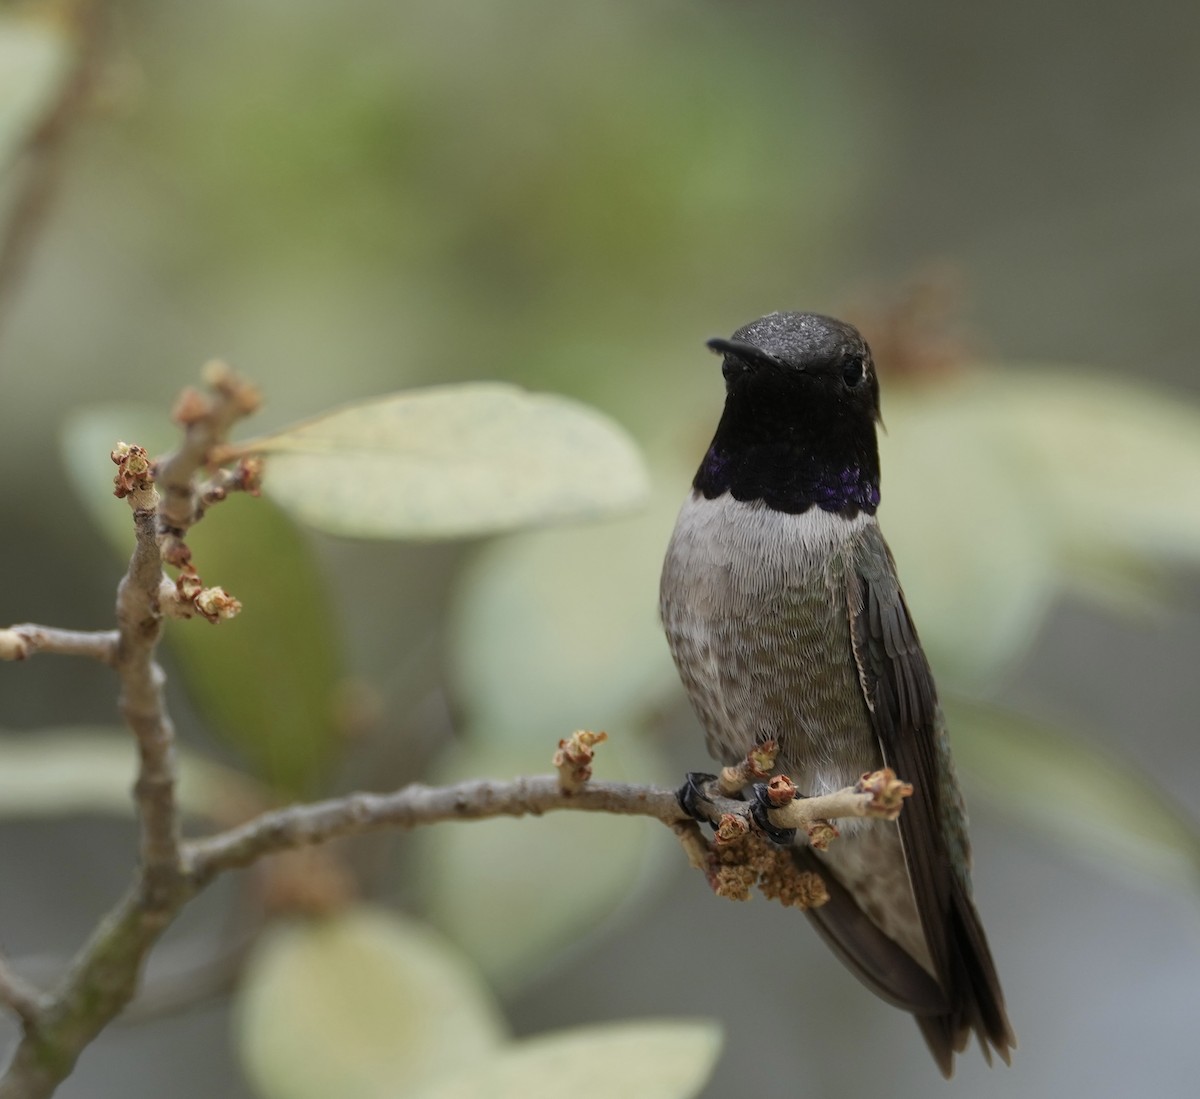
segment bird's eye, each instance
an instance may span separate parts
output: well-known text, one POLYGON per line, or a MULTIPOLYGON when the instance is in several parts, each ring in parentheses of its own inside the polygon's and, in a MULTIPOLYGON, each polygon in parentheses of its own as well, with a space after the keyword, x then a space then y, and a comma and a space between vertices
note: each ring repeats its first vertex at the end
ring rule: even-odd
POLYGON ((842 376, 845 385, 850 388, 856 387, 863 379, 865 366, 863 357, 857 355, 853 355, 845 360, 842 370, 842 376))

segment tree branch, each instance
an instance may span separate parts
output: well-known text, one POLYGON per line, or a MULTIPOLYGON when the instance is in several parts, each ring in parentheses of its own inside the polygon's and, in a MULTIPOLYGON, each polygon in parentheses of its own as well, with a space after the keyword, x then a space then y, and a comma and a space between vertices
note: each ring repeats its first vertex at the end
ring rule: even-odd
POLYGON ((75 39, 75 55, 71 69, 61 84, 57 98, 25 144, 20 161, 12 170, 22 176, 16 184, 15 195, 0 231, 0 300, 8 296, 13 289, 48 213, 55 191, 67 134, 85 106, 99 69, 103 23, 103 4, 96 0, 77 0, 65 10, 71 33, 75 39))
POLYGON ((478 780, 438 788, 415 784, 387 794, 362 793, 268 812, 237 828, 185 846, 185 863, 188 879, 199 888, 223 871, 247 866, 268 854, 391 827, 407 828, 444 821, 526 816, 567 809, 653 817, 669 825, 689 819, 680 808, 673 791, 654 786, 594 781, 576 792, 565 792, 557 775, 541 775, 501 782, 478 780))
POLYGON ((165 904, 154 907, 140 884, 135 883, 80 951, 60 986, 24 1021, 24 1035, 0 1084, 0 1099, 47 1099, 70 1073, 80 1053, 131 1000, 137 987, 146 955, 191 894, 177 890, 165 904))
POLYGON ((24 1022, 29 1023, 36 1018, 43 1005, 43 995, 37 988, 22 978, 12 970, 6 958, 0 954, 0 1002, 10 1007, 24 1022))
POLYGON ((37 653, 52 653, 87 657, 110 665, 115 662, 119 638, 119 631, 74 631, 27 623, 0 630, 0 660, 22 660, 37 653))
MULTIPOLYGON (((407 828, 447 821, 536 815, 565 810, 648 816, 674 828, 693 819, 681 809, 674 790, 651 785, 593 781, 575 790, 564 786, 562 774, 520 777, 507 782, 477 780, 441 787, 413 784, 391 793, 356 793, 322 802, 295 805, 263 814, 234 829, 184 845, 186 879, 198 890, 223 871, 244 867, 274 853, 392 827, 407 828)), ((856 786, 817 797, 796 799, 772 815, 780 827, 801 828, 839 818, 872 816, 893 820, 898 810, 879 803, 876 790, 864 787, 865 779, 856 786)), ((748 803, 717 795, 709 800, 715 819, 730 817, 748 822, 748 803)))

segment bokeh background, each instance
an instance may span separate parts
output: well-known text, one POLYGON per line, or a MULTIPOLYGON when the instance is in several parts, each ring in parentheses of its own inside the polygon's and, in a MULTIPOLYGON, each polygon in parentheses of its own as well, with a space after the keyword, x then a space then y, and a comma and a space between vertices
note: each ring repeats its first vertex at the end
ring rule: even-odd
MULTIPOLYGON (((72 424, 96 402, 135 401, 165 410, 209 357, 224 356, 264 388, 262 427, 276 427, 348 400, 421 385, 493 377, 580 397, 620 421, 644 448, 654 488, 641 515, 615 523, 451 544, 358 542, 264 525, 236 501, 202 533, 234 574, 254 537, 313 591, 314 612, 304 629, 250 624, 263 567, 227 581, 249 610, 217 643, 245 667, 276 645, 286 660, 258 694, 212 657, 212 637, 175 648, 171 696, 185 746, 288 793, 387 787, 414 777, 541 771, 556 738, 582 725, 614 734, 597 770, 670 782, 705 759, 654 623, 656 573, 673 515, 720 408, 719 373, 702 343, 776 307, 844 312, 886 349, 884 521, 940 680, 961 707, 962 764, 972 810, 977 892, 1021 1045, 1012 1069, 990 1070, 969 1050, 952 1087, 969 1096, 1190 1094, 1200 1067, 1193 1022, 1200 1014, 1198 612, 1200 332, 1200 14, 1184 3, 851 4, 500 0, 494 3, 145 0, 104 5, 104 50, 93 97, 70 133, 50 214, 0 313, 0 452, 5 460, 0 621, 106 627, 120 564, 72 487, 72 424), (313 667, 328 672, 328 713, 294 742, 254 738, 313 667), (1027 793, 1039 759, 1081 784, 1027 793), (1138 810, 1113 826, 1111 807, 1126 794, 1138 810)), ((943 1088, 911 1022, 858 987, 791 911, 717 902, 659 834, 626 822, 539 822, 450 828, 351 846, 337 855, 365 896, 433 923, 482 967, 516 1035, 628 1016, 706 1016, 724 1024, 727 1044, 706 1092, 852 1096, 884 1079, 890 1094, 921 1097, 943 1088)), ((248 1010, 233 987, 253 966, 264 906, 305 904, 256 880, 229 882, 195 907, 150 971, 150 1000, 86 1052, 63 1096, 272 1096, 245 1053, 248 1010)), ((126 818, 59 805, 39 816, 0 812, 0 943, 30 974, 47 980, 125 885, 133 846, 126 818)), ((103 670, 48 659, 0 669, 1 743, 31 745, 40 729, 113 724, 112 686, 103 670)), ((43 15, 50 5, 8 5, 4 14, 43 15)))

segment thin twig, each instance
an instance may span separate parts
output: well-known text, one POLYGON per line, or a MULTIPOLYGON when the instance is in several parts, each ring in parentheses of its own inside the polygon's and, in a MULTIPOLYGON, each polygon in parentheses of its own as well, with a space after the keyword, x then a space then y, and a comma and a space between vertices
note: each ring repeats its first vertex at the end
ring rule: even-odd
MULTIPOLYGON (((270 854, 387 828, 407 828, 445 821, 536 815, 562 810, 649 816, 673 828, 692 820, 680 807, 674 790, 651 785, 593 781, 575 791, 564 790, 559 774, 523 777, 504 782, 477 780, 441 787, 413 784, 391 793, 356 793, 322 802, 295 805, 265 813, 234 829, 184 845, 186 876, 194 887, 200 888, 221 872, 247 866, 270 854)), ((810 822, 834 818, 872 816, 895 817, 890 808, 873 809, 874 792, 855 787, 808 799, 798 799, 778 812, 781 827, 798 827, 810 822)), ((715 819, 725 815, 747 817, 747 802, 716 796, 709 801, 715 819)))
POLYGON ((387 794, 362 793, 268 812, 235 829, 186 845, 185 857, 188 879, 199 887, 221 872, 248 865, 268 854, 391 827, 410 827, 442 821, 535 815, 561 809, 651 816, 669 825, 686 818, 671 790, 653 786, 594 781, 576 793, 563 792, 558 775, 542 775, 501 782, 477 780, 440 788, 414 784, 387 794))
POLYGON ((60 85, 58 96, 26 143, 21 162, 15 169, 23 174, 5 222, 0 228, 0 300, 10 293, 21 273, 54 197, 67 134, 85 106, 99 69, 103 26, 103 4, 96 0, 76 0, 69 12, 69 24, 76 40, 74 61, 71 70, 60 85))
POLYGON ((128 570, 118 587, 117 616, 120 637, 116 667, 121 682, 120 709, 139 747, 139 765, 135 791, 140 828, 141 867, 150 893, 170 891, 179 879, 179 812, 176 796, 176 768, 173 727, 163 699, 164 674, 153 656, 162 632, 162 616, 157 605, 162 566, 156 536, 156 513, 151 507, 134 507, 136 542, 128 570))
POLYGON ((215 360, 205 367, 205 380, 213 394, 210 401, 194 391, 187 391, 175 407, 175 419, 186 429, 180 448, 156 462, 155 477, 162 499, 159 509, 160 535, 181 538, 212 500, 204 499, 194 483, 194 475, 210 462, 214 449, 221 443, 234 423, 257 410, 260 402, 258 391, 239 377, 224 363, 215 360))
POLYGON ((37 988, 13 971, 5 957, 0 954, 0 1003, 4 1003, 14 1011, 26 1025, 30 1025, 37 1017, 43 1005, 44 996, 37 988))
POLYGON ((48 653, 87 657, 110 665, 115 662, 119 638, 117 630, 95 631, 74 631, 27 623, 0 630, 0 660, 21 660, 38 653, 48 653))

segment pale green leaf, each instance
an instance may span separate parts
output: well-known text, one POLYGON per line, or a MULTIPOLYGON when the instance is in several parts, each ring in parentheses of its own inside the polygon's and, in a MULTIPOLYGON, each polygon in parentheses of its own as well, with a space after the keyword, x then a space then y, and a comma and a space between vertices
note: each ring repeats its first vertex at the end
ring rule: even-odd
POLYGON ((992 415, 1003 423, 1012 440, 1012 461, 1023 468, 1028 481, 1047 499, 1046 515, 1070 547, 1094 555, 1099 545, 1121 554, 1137 553, 1154 558, 1200 561, 1200 406, 1148 387, 1048 366, 1039 370, 1003 371, 991 375, 986 399, 992 415))
POLYGON ((636 446, 622 429, 597 411, 568 398, 527 392, 502 383, 472 383, 399 393, 346 407, 245 446, 268 455, 263 487, 303 522, 335 534, 376 538, 443 538, 476 535, 533 524, 592 518, 624 510, 639 502, 646 491, 646 476, 636 446))
POLYGON ((67 69, 71 54, 71 44, 62 27, 48 21, 37 21, 6 14, 0 16, 0 173, 8 168, 13 157, 52 103, 67 69))
MULTIPOLYGON (((698 1094, 711 1074, 722 1044, 721 1029, 715 1022, 644 1020, 551 1033, 521 1042, 420 1092, 418 1099, 613 1099, 620 1096, 641 1099, 687 1099, 698 1094)), ((398 1088, 394 1096, 409 1094, 398 1088)))
POLYGON ((256 944, 242 984, 236 1009, 237 1039, 242 1061, 251 1080, 266 1099, 374 1099, 411 1094, 451 1070, 476 1063, 497 1049, 506 1030, 491 995, 468 964, 430 928, 390 913, 361 907, 324 919, 273 926, 256 944))
MULTIPOLYGON (((554 820, 502 819, 443 825, 416 835, 424 899, 431 919, 468 953, 493 980, 511 987, 560 961, 566 951, 578 948, 660 880, 666 859, 676 848, 668 831, 650 819, 569 812, 555 815, 554 820)), ((472 744, 463 747, 440 768, 433 781, 548 772, 555 738, 548 733, 539 745, 516 750, 491 744, 482 729, 475 729, 472 744)), ((625 729, 597 749, 596 777, 634 781, 653 781, 661 771, 655 760, 625 729)))
POLYGON ((1053 724, 976 703, 951 698, 946 705, 954 751, 973 796, 983 796, 1018 823, 1034 829, 1041 836, 1126 878, 1148 875, 1194 888, 1200 885, 1200 824, 1152 781, 1132 758, 1119 758, 1053 724))
MULTIPOLYGON (((133 815, 132 787, 137 768, 137 749, 132 735, 118 730, 78 728, 0 736, 0 819, 87 813, 133 815)), ((179 783, 178 800, 183 812, 228 823, 239 820, 253 807, 265 801, 262 790, 248 778, 217 763, 182 750, 178 752, 179 783)))
POLYGON ((1056 585, 1051 539, 1031 499, 1032 489, 1013 475, 999 441, 973 413, 977 406, 969 386, 888 404, 888 433, 881 438, 883 501, 878 518, 896 558, 899 575, 924 644, 938 673, 967 685, 991 679, 1015 661, 1032 640, 1056 585))
POLYGON ((195 562, 206 582, 222 585, 245 604, 237 618, 214 626, 199 620, 169 623, 167 635, 195 704, 222 737, 239 749, 258 775, 284 797, 310 796, 322 783, 344 744, 337 715, 342 666, 341 644, 327 586, 308 542, 289 517, 269 501, 237 494, 212 511, 187 537, 195 562))
MULTIPOLYGON (((187 535, 195 566, 206 584, 222 586, 244 603, 240 616, 215 626, 199 618, 167 623, 166 640, 177 658, 195 705, 221 735, 241 751, 257 773, 283 796, 302 796, 316 788, 342 745, 335 714, 342 655, 327 588, 308 542, 285 514, 270 501, 235 494, 212 510, 187 535)), ((132 514, 126 501, 112 497, 113 464, 107 456, 118 440, 144 445, 154 457, 176 444, 178 437, 162 411, 131 405, 109 405, 78 411, 64 425, 62 443, 67 470, 81 501, 123 557, 133 546, 132 514)))
POLYGON ((544 744, 548 733, 560 736, 578 727, 620 729, 680 687, 657 615, 659 574, 675 515, 687 489, 687 477, 663 478, 668 487, 651 498, 651 505, 638 516, 594 527, 524 533, 483 546, 460 582, 452 612, 452 666, 457 696, 469 712, 485 719, 490 736, 520 742, 544 744))

